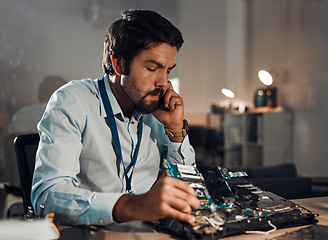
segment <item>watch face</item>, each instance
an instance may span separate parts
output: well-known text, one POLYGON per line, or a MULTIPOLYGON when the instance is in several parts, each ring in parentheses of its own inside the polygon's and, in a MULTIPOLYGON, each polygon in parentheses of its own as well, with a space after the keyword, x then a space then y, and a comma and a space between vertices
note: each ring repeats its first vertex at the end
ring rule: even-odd
POLYGON ((183 121, 183 127, 187 132, 188 134, 189 129, 188 122, 185 118, 183 121))

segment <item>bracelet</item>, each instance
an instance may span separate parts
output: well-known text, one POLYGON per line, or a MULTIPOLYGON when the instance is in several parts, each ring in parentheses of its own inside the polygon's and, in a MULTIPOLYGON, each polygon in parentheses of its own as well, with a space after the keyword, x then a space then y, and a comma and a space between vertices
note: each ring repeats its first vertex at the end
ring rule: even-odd
POLYGON ((183 128, 184 129, 174 130, 173 130, 165 128, 165 132, 168 136, 172 138, 177 137, 185 137, 187 134, 187 130, 183 128))
POLYGON ((184 119, 183 122, 183 128, 178 130, 167 129, 165 126, 165 132, 168 136, 172 138, 179 137, 184 137, 188 134, 189 126, 188 128, 188 123, 186 119, 184 119))

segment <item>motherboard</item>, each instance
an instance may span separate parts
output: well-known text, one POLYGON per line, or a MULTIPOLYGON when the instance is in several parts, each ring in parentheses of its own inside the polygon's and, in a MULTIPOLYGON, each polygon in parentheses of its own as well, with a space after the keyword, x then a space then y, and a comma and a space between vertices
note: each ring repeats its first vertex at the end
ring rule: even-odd
POLYGON ((197 224, 193 226, 168 217, 157 222, 154 224, 189 239, 216 239, 231 235, 249 232, 256 232, 268 233, 277 229, 292 226, 308 224, 315 222, 315 215, 310 211, 300 206, 269 191, 264 191, 254 184, 246 181, 230 181, 236 178, 247 178, 247 172, 232 172, 225 168, 217 167, 197 166, 189 166, 178 164, 172 164, 165 160, 163 164, 165 175, 185 181, 194 189, 201 204, 201 208, 191 211, 197 220, 197 224))

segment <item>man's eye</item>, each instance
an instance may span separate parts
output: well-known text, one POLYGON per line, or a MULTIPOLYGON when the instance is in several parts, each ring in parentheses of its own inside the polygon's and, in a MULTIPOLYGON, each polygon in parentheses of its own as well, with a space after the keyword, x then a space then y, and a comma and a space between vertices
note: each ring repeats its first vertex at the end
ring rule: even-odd
POLYGON ((152 72, 156 71, 156 69, 154 68, 149 68, 147 67, 148 70, 152 72))

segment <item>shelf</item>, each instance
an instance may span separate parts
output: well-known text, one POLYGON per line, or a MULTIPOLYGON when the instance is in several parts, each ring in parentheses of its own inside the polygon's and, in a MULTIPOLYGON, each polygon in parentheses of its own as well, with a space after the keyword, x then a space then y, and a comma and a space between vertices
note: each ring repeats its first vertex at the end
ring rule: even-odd
POLYGON ((229 153, 225 155, 225 167, 234 166, 238 163, 242 166, 267 166, 282 163, 291 162, 292 144, 291 128, 292 120, 291 112, 283 111, 281 112, 251 113, 237 114, 228 113, 224 115, 224 144, 229 153), (236 146, 237 144, 241 144, 238 154, 238 148, 234 148, 230 146, 236 146))

